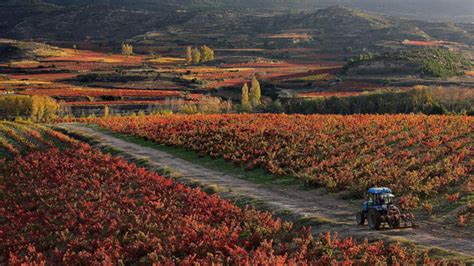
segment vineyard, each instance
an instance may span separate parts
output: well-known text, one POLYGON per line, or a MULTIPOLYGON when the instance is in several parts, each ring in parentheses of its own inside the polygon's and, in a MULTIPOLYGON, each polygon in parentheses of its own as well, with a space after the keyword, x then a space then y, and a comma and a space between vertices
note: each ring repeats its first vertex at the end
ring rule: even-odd
POLYGON ((0 165, 0 263, 5 264, 131 264, 216 263, 235 264, 289 264, 294 265, 302 263, 321 264, 343 263, 372 264, 429 262, 429 258, 396 244, 385 244, 381 241, 359 243, 351 238, 342 238, 328 232, 317 237, 312 236, 310 228, 295 228, 289 223, 274 219, 270 213, 260 212, 248 207, 242 209, 216 195, 210 195, 145 170, 118 158, 103 154, 85 144, 80 144, 55 131, 43 127, 20 123, 2 123, 2 147, 16 157, 0 165), (19 144, 33 151, 25 155, 20 155, 19 144), (73 149, 61 150, 52 146, 74 145, 73 149), (46 151, 34 151, 39 145, 51 147, 46 151), (32 144, 24 139, 26 134, 35 139, 32 144), (43 133, 49 135, 40 139, 43 133))
POLYGON ((425 0, 416 5, 407 0, 356 1, 276 0, 140 0, 0 0, 0 183, 0 265, 324 265, 339 266, 386 265, 474 265, 474 23, 474 17, 460 5, 436 3, 448 0, 425 0))
POLYGON ((42 46, 34 43, 9 41, 2 40, 0 44, 4 42, 26 49, 22 55, 31 53, 36 55, 29 60, 15 59, 5 64, 0 64, 0 95, 7 94, 38 95, 52 97, 66 107, 71 106, 77 107, 73 111, 66 109, 68 114, 76 114, 97 112, 94 107, 108 105, 128 105, 129 109, 137 108, 143 110, 150 106, 156 106, 161 105, 163 100, 170 99, 179 99, 186 100, 178 89, 183 89, 182 85, 169 79, 175 78, 159 79, 149 71, 144 73, 142 69, 145 62, 150 66, 162 68, 179 64, 180 58, 161 58, 155 60, 143 55, 135 55, 127 56, 116 54, 47 46, 42 46), (132 68, 136 68, 138 73, 127 74, 126 71, 132 68), (80 111, 74 113, 76 109, 80 111))
POLYGON ((68 89, 28 89, 24 91, 20 92, 20 94, 31 95, 36 95, 65 98, 70 97, 102 97, 106 96, 117 97, 144 97, 142 98, 151 97, 181 97, 181 93, 177 91, 155 90, 136 90, 114 89, 96 89, 74 88, 70 88, 68 89))
POLYGON ((60 132, 43 125, 24 122, 16 122, 0 121, 0 160, 7 158, 13 159, 16 156, 38 150, 43 150, 55 147, 74 147, 78 145, 77 141, 60 132))
POLYGON ((334 74, 340 70, 345 62, 318 60, 311 61, 299 60, 271 60, 261 57, 246 57, 238 58, 224 56, 228 53, 223 51, 221 63, 213 65, 186 64, 183 52, 169 54, 168 56, 154 55, 124 55, 83 50, 45 46, 27 42, 3 41, 14 47, 44 47, 40 49, 26 50, 37 55, 28 59, 15 59, 0 65, 0 95, 7 94, 35 95, 48 96, 60 102, 63 107, 60 112, 69 116, 102 115, 105 106, 113 106, 114 112, 125 114, 162 110, 167 108, 177 112, 189 99, 186 95, 193 94, 218 96, 226 99, 239 100, 241 86, 256 74, 260 80, 282 86, 293 86, 297 80, 303 85, 309 82, 331 83, 335 78, 334 74), (162 100, 183 100, 182 104, 170 108, 162 104, 162 100))
POLYGON ((425 198, 444 191, 449 187, 462 186, 471 192, 473 182, 471 172, 474 119, 469 117, 406 115, 383 116, 379 115, 328 116, 318 115, 309 116, 291 115, 210 115, 208 116, 184 116, 118 117, 86 120, 117 132, 135 135, 164 144, 184 147, 212 157, 221 157, 250 169, 260 167, 277 176, 292 175, 309 184, 323 186, 332 191, 349 190, 360 194, 371 186, 389 186, 399 193, 425 198))

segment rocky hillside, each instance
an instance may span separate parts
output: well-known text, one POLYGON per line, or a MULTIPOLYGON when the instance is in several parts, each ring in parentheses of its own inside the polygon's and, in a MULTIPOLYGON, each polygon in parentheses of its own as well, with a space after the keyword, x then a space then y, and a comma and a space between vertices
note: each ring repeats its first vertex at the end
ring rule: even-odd
POLYGON ((73 44, 86 41, 102 42, 117 47, 117 43, 133 40, 138 41, 137 36, 149 44, 166 46, 170 44, 192 44, 205 43, 221 48, 259 48, 274 49, 300 47, 316 48, 333 52, 347 51, 351 52, 376 51, 388 41, 400 42, 406 39, 413 40, 434 40, 439 39, 474 44, 474 34, 466 25, 436 23, 405 20, 370 14, 354 9, 342 7, 331 7, 311 13, 287 13, 267 11, 224 9, 196 10, 184 10, 174 7, 151 9, 113 5, 85 5, 57 6, 33 0, 8 0, 0 10, 0 14, 7 19, 0 23, 0 36, 13 39, 68 42, 73 44), (161 36, 156 38, 148 36, 161 36))
POLYGON ((68 50, 45 44, 32 42, 28 42, 18 41, 6 39, 0 39, 0 62, 7 62, 13 60, 33 60, 39 57, 62 56, 68 54, 68 50))
POLYGON ((350 60, 344 69, 344 73, 348 76, 374 76, 378 75, 391 76, 399 76, 416 75, 422 77, 432 77, 447 78, 464 74, 464 72, 470 69, 471 63, 460 54, 452 52, 446 49, 438 48, 416 49, 403 50, 391 53, 375 54, 365 54, 361 55, 357 58, 350 60))
POLYGON ((342 5, 360 9, 372 12, 378 12, 392 15, 433 20, 457 21, 474 22, 474 7, 471 0, 419 0, 415 1, 411 0, 256 0, 241 0, 237 1, 233 0, 44 0, 44 1, 61 5, 87 5, 96 3, 128 6, 152 8, 161 8, 165 6, 177 6, 181 8, 214 8, 218 7, 241 8, 291 9, 304 10, 328 7, 332 5, 342 5))
POLYGON ((42 16, 50 12, 60 9, 60 7, 50 4, 45 3, 40 1, 30 0, 6 0, 4 1, 0 1, 0 35, 5 36, 3 35, 7 33, 16 31, 18 26, 23 23, 26 18, 37 16, 42 16))

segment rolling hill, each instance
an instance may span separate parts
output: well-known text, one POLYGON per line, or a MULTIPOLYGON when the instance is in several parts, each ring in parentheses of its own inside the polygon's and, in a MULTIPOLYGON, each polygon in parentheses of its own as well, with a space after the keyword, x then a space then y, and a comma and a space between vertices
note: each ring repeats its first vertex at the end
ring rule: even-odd
POLYGON ((109 4, 160 9, 166 6, 173 6, 183 8, 214 8, 218 7, 235 8, 284 9, 304 10, 322 8, 326 8, 335 5, 341 5, 373 12, 377 12, 389 15, 409 17, 410 18, 420 18, 438 21, 453 21, 474 22, 474 6, 470 0, 419 0, 415 1, 409 0, 311 0, 241 0, 237 1, 233 0, 44 0, 44 1, 60 5, 74 5, 109 4))
MULTIPOLYGON (((368 13, 355 9, 339 6, 335 6, 308 13, 291 13, 278 11, 219 8, 207 9, 181 9, 182 6, 192 6, 193 1, 166 1, 159 4, 175 3, 159 9, 145 8, 139 3, 152 3, 152 1, 143 1, 131 6, 112 5, 96 1, 92 4, 59 6, 39 1, 15 1, 9 0, 0 11, 0 15, 7 18, 0 26, 0 35, 13 39, 60 42, 72 44, 91 41, 100 42, 105 46, 117 47, 117 43, 128 41, 165 46, 209 44, 221 48, 257 48, 274 49, 300 47, 315 48, 321 50, 359 52, 367 50, 378 51, 388 42, 392 41, 400 42, 406 39, 423 41, 440 40, 465 43, 469 45, 474 45, 474 34, 471 26, 464 24, 418 21, 402 19, 368 13)), ((124 5, 129 2, 121 1, 124 5)))

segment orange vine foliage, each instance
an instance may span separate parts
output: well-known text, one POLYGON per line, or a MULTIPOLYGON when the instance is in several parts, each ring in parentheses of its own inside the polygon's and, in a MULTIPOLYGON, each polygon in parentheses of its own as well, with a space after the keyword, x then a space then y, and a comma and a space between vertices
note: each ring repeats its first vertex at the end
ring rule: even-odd
POLYGON ((251 169, 261 167, 276 175, 292 175, 310 184, 326 187, 331 190, 349 190, 361 193, 371 186, 389 186, 398 193, 423 197, 443 191, 447 186, 457 186, 468 182, 470 167, 472 160, 472 141, 474 129, 474 118, 465 116, 384 115, 354 115, 348 116, 326 115, 266 115, 153 116, 147 117, 119 117, 88 119, 82 121, 95 123, 117 132, 139 136, 159 143, 184 147, 212 157, 220 157, 251 169))

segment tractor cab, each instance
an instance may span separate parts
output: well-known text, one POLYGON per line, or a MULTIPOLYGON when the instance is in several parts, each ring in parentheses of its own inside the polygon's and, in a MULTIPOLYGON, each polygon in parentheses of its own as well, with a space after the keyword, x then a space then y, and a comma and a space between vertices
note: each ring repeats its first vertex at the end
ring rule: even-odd
POLYGON ((379 229, 381 225, 388 224, 391 228, 396 228, 400 227, 402 220, 406 224, 410 223, 414 226, 413 220, 414 216, 410 214, 403 214, 393 203, 394 196, 391 189, 384 187, 375 187, 368 190, 365 201, 362 204, 362 210, 356 214, 357 225, 363 225, 367 219, 370 229, 379 229))
POLYGON ((386 212, 391 204, 393 204, 393 198, 395 197, 392 193, 391 189, 387 188, 383 187, 385 188, 370 188, 367 195, 366 200, 363 204, 362 209, 367 212, 370 208, 374 208, 378 210, 379 211, 386 212))

